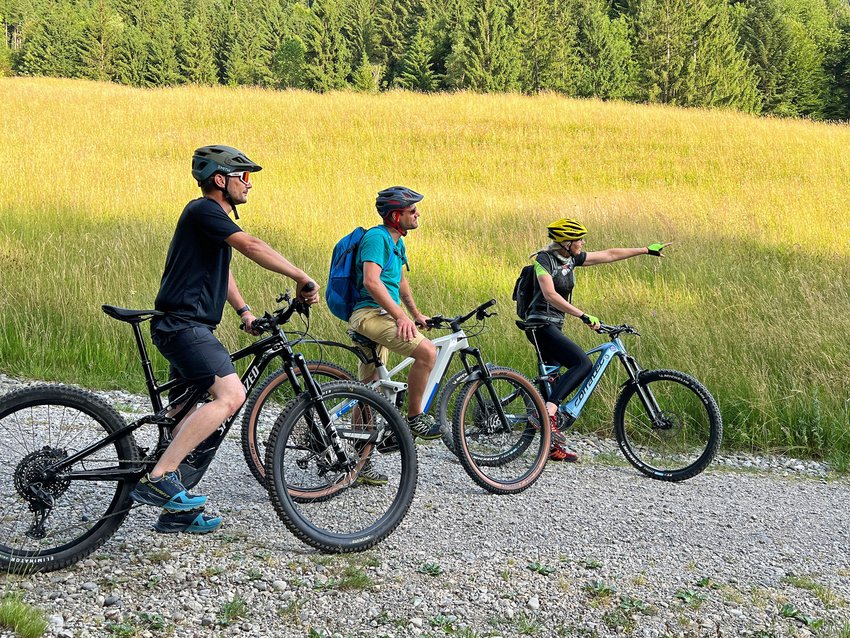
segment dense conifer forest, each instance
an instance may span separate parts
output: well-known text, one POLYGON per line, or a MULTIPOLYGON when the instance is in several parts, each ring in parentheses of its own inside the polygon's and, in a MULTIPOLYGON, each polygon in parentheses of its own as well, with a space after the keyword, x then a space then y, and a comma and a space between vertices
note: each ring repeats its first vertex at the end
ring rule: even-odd
POLYGON ((464 90, 475 92, 555 92, 568 96, 704 107, 727 107, 754 113, 841 120, 850 119, 850 2, 844 0, 169 0, 0 0, 0 15, 5 37, 0 45, 0 75, 51 76, 94 79, 144 87, 196 84, 250 85, 282 89, 381 91, 399 88, 424 92, 464 90))

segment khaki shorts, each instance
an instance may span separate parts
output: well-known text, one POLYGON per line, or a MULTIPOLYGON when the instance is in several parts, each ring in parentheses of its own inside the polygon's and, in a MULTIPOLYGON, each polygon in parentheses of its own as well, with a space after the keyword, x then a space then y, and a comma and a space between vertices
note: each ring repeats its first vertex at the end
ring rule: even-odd
MULTIPOLYGON (((377 354, 382 363, 386 364, 390 351, 405 357, 411 356, 419 344, 427 338, 417 330, 413 338, 409 340, 404 340, 397 336, 397 325, 392 316, 378 308, 367 307, 355 310, 349 320, 349 326, 355 331, 378 343, 377 354)), ((374 364, 365 364, 361 362, 359 366, 359 380, 372 380, 376 370, 374 364)), ((367 357, 371 356, 369 349, 358 345, 367 357)))

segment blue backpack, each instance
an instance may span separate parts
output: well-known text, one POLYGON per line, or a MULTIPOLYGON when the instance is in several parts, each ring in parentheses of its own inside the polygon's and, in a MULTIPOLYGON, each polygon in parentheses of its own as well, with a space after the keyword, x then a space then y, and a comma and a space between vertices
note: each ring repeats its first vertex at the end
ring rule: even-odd
MULTIPOLYGON (((344 321, 348 321, 353 311, 354 306, 360 301, 360 296, 356 286, 356 264, 359 245, 367 231, 362 227, 357 227, 350 233, 339 240, 333 250, 325 296, 328 307, 333 315, 344 321)), ((389 264, 389 261, 383 266, 384 270, 389 264)), ((395 255, 400 256, 394 249, 395 255)), ((393 255, 389 256, 392 261, 393 255)))

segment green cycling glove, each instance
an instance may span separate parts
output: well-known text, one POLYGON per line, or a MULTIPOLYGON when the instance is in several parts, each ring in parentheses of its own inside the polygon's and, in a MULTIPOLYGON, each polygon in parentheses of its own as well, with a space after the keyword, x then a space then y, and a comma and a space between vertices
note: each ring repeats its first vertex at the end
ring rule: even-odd
POLYGON ((665 244, 660 243, 653 243, 647 247, 649 255, 660 257, 665 244))
POLYGON ((592 315, 584 314, 579 318, 587 325, 601 324, 601 321, 596 317, 592 315))

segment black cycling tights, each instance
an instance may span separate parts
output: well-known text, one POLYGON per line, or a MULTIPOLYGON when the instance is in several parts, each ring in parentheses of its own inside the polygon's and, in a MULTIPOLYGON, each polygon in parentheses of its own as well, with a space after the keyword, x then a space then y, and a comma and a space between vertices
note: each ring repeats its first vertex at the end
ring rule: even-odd
POLYGON ((590 372, 592 368, 592 363, 590 359, 580 347, 563 334, 560 328, 555 325, 551 324, 534 330, 526 331, 526 335, 530 342, 538 348, 545 365, 560 365, 566 367, 568 371, 562 374, 549 399, 551 403, 558 405, 577 388, 590 372))

